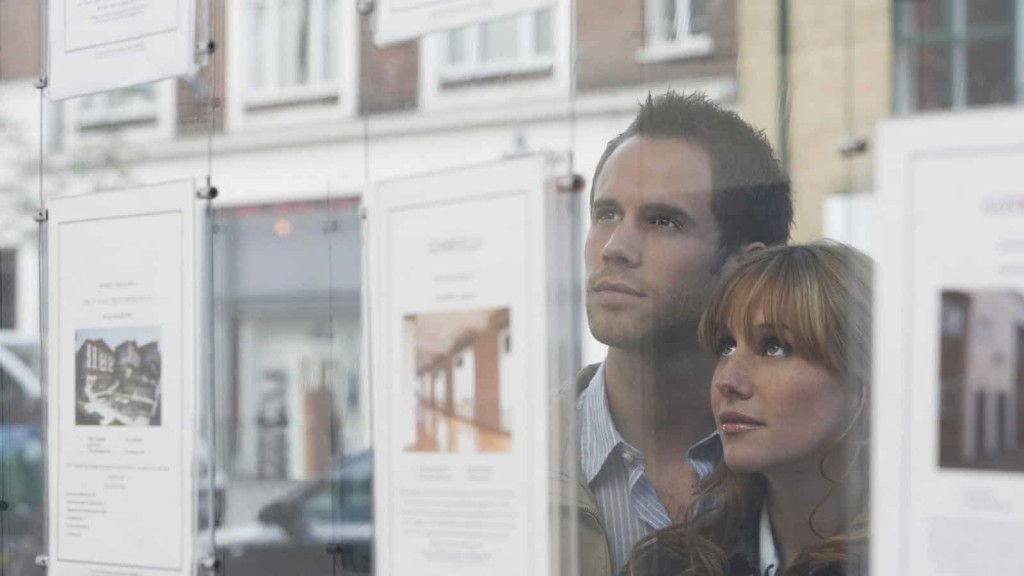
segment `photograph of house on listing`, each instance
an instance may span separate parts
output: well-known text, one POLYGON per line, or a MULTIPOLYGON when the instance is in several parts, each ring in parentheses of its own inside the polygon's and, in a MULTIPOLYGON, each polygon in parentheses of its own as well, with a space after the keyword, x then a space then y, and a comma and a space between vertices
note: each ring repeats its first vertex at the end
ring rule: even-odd
POLYGON ((944 290, 941 295, 939 352, 939 466, 943 468, 986 470, 1006 472, 1024 472, 1024 294, 1016 290, 951 290, 944 290))
POLYGON ((160 330, 156 327, 130 327, 125 328, 83 329, 76 331, 76 362, 75 375, 76 397, 76 425, 89 426, 125 426, 138 427, 159 426, 161 422, 161 369, 160 330))
POLYGON ((510 452, 512 448, 514 409, 514 386, 521 385, 510 329, 509 308, 477 309, 404 316, 404 345, 403 422, 403 448, 410 452, 444 452, 477 453, 510 452))

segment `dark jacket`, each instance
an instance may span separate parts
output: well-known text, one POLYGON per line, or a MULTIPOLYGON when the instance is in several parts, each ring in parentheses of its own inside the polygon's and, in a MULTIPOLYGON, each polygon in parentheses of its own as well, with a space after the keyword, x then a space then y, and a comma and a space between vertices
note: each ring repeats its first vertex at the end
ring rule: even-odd
MULTIPOLYGON (((634 551, 629 563, 625 566, 619 576, 677 576, 689 567, 688 552, 666 544, 655 536, 637 547, 634 551)), ((728 557, 725 573, 729 576, 760 576, 759 571, 759 522, 755 518, 743 525, 728 557)), ((843 567, 835 563, 814 567, 809 576, 844 576, 843 567)))
POLYGON ((558 393, 556 410, 558 435, 555 441, 557 470, 552 491, 558 504, 556 525, 559 531, 556 536, 560 544, 560 576, 611 576, 612 566, 606 531, 598 513, 595 498, 587 483, 580 464, 576 406, 578 396, 589 384, 596 372, 599 365, 595 364, 585 367, 579 374, 574 385, 564 387, 558 393))

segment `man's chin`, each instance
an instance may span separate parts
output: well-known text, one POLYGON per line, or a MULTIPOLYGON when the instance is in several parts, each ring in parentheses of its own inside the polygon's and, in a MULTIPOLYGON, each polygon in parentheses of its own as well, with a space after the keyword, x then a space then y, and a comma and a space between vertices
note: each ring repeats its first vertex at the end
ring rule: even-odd
POLYGON ((686 324, 668 327, 656 325, 652 322, 616 323, 609 323, 590 321, 590 327, 591 333, 596 340, 610 347, 628 350, 658 350, 666 347, 673 348, 685 346, 691 341, 696 341, 696 324, 686 324))
POLYGON ((590 331, 596 340, 610 347, 628 349, 636 349, 641 348, 652 339, 652 331, 638 328, 637 324, 629 325, 611 325, 594 322, 590 322, 590 331))

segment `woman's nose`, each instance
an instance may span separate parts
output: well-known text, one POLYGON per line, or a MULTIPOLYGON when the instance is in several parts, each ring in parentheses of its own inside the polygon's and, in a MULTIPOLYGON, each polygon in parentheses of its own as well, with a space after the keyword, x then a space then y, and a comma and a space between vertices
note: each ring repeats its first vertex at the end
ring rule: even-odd
POLYGON ((736 399, 747 399, 752 395, 753 389, 749 378, 745 370, 742 365, 734 359, 730 359, 721 363, 713 377, 713 385, 718 392, 725 397, 736 399))

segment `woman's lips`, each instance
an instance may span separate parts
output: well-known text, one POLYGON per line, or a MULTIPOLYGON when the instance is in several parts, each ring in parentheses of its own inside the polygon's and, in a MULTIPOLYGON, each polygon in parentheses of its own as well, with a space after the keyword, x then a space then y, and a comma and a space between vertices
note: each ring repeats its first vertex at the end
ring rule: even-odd
POLYGON ((723 433, 730 434, 734 434, 746 432, 758 428, 763 427, 764 423, 741 413, 735 412, 724 412, 719 415, 720 428, 723 433))

